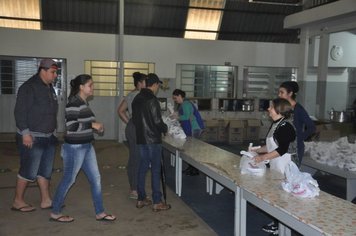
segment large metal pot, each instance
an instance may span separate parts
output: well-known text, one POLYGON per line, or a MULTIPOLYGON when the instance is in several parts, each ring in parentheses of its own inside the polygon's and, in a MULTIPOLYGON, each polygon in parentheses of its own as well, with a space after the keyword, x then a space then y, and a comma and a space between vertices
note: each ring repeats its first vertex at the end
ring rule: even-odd
POLYGON ((351 116, 350 116, 349 112, 341 111, 337 111, 331 110, 329 113, 330 117, 331 122, 332 121, 341 123, 350 121, 351 116))
POLYGON ((254 110, 254 106, 250 104, 243 104, 242 107, 242 111, 253 111, 254 110))

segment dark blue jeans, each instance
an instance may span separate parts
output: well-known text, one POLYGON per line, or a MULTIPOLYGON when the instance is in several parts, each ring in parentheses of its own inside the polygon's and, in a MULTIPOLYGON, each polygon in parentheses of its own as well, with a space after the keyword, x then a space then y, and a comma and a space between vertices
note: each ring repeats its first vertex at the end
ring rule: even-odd
POLYGON ((139 144, 140 154, 140 158, 141 158, 139 166, 138 181, 138 200, 141 201, 145 199, 147 195, 145 189, 145 181, 147 172, 151 165, 151 179, 152 195, 152 199, 154 204, 158 204, 161 200, 162 195, 160 186, 161 168, 161 151, 162 149, 161 144, 143 144, 145 145, 139 144))

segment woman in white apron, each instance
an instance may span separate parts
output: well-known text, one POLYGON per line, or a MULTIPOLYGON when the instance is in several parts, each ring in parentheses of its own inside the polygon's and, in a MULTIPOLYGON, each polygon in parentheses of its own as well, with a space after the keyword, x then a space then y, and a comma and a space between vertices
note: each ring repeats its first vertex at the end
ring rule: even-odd
MULTIPOLYGON (((289 162, 293 161, 298 165, 299 163, 297 155, 297 151, 296 146, 297 146, 296 133, 295 129, 293 125, 292 114, 293 110, 291 105, 286 99, 278 98, 271 101, 270 106, 268 109, 269 115, 272 118, 273 122, 269 131, 266 138, 266 145, 260 148, 254 149, 256 150, 251 149, 259 154, 253 158, 257 164, 258 163, 264 161, 269 161, 270 169, 277 171, 283 174, 285 173, 285 169, 289 162)), ((262 228, 265 232, 272 233, 269 235, 278 235, 278 222, 274 221, 267 225, 262 228)))
POLYGON ((292 119, 291 119, 293 110, 291 105, 286 99, 278 98, 271 101, 270 107, 268 108, 269 116, 272 118, 273 122, 269 131, 266 138, 266 145, 260 148, 253 150, 259 154, 254 159, 256 163, 264 161, 269 161, 271 170, 274 170, 284 174, 285 168, 291 160, 298 164, 297 160, 296 151, 296 134, 292 119))

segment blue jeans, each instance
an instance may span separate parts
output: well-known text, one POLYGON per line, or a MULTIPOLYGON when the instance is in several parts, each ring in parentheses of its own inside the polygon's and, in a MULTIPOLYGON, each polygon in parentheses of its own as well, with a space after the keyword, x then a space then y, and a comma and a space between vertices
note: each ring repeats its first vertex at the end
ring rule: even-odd
POLYGON ((86 175, 89 181, 91 189, 91 192, 95 209, 95 212, 97 215, 104 212, 103 202, 102 198, 101 187, 101 179, 98 167, 95 151, 91 143, 83 144, 72 144, 64 143, 62 147, 63 171, 63 176, 57 188, 52 204, 53 208, 51 213, 58 214, 61 212, 61 207, 63 204, 68 191, 73 184, 74 184, 79 171, 82 169, 86 175))
POLYGON ((142 201, 146 198, 145 183, 146 175, 150 165, 151 165, 151 179, 152 195, 152 199, 154 204, 161 202, 161 197, 162 195, 160 187, 161 167, 161 148, 162 150, 161 144, 141 144, 137 146, 139 146, 140 152, 140 158, 141 158, 139 166, 138 179, 138 201, 142 201))
POLYGON ((31 149, 23 145, 22 138, 23 137, 19 134, 16 135, 16 140, 20 155, 20 168, 18 174, 19 178, 21 178, 31 182, 35 181, 38 176, 42 177, 48 180, 50 180, 52 173, 53 166, 55 155, 55 151, 57 142, 57 138, 53 135, 49 137, 33 137, 33 144, 31 149))

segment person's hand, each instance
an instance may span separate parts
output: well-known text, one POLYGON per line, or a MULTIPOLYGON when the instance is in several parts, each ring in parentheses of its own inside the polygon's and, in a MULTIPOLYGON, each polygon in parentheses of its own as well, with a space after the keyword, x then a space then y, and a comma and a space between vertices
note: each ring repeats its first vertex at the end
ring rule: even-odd
POLYGON ((259 163, 265 161, 265 159, 263 155, 258 155, 254 157, 253 158, 253 159, 255 163, 259 163))
POLYGON ((248 151, 249 152, 254 152, 259 153, 257 151, 260 147, 261 149, 261 146, 249 146, 248 151))
POLYGON ((175 112, 173 113, 169 116, 171 119, 177 119, 178 121, 179 116, 177 112, 175 112))
POLYGON ((96 132, 103 133, 104 131, 104 125, 101 123, 97 122, 93 122, 92 124, 92 128, 96 130, 98 131, 96 132))
POLYGON ((29 148, 32 148, 33 142, 33 137, 29 134, 25 135, 23 135, 22 138, 23 141, 23 145, 29 148))

